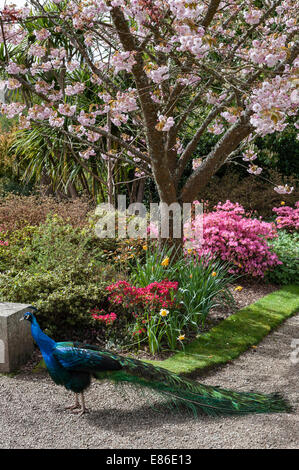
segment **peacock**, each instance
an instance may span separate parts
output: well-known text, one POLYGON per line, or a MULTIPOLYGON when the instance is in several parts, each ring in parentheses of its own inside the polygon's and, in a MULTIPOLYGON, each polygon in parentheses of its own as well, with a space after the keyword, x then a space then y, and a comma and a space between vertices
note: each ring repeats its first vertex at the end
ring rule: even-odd
POLYGON ((21 319, 31 322, 31 333, 41 352, 49 374, 56 384, 65 386, 69 390, 75 393, 75 403, 67 408, 82 415, 87 411, 84 398, 84 391, 90 386, 92 377, 99 379, 109 379, 117 383, 127 382, 140 387, 147 387, 167 397, 167 403, 176 404, 175 408, 185 406, 197 415, 198 410, 209 415, 228 414, 291 412, 292 408, 288 402, 277 393, 267 395, 259 393, 233 391, 202 384, 180 376, 165 369, 133 358, 123 356, 116 353, 101 349, 99 347, 70 341, 66 342, 56 342, 43 332, 32 312, 27 311, 21 319))

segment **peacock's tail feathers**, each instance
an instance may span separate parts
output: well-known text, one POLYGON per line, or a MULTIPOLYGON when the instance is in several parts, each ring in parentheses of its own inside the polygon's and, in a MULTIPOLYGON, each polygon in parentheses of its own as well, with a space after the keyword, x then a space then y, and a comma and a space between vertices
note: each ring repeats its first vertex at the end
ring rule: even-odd
POLYGON ((140 387, 146 387, 158 392, 167 397, 169 402, 186 406, 194 412, 202 411, 208 414, 231 414, 286 412, 291 411, 291 406, 278 394, 265 395, 260 393, 238 392, 227 390, 198 383, 180 376, 167 370, 142 361, 127 357, 103 350, 96 346, 74 342, 66 342, 58 343, 46 335, 40 328, 33 314, 28 311, 23 318, 31 322, 32 336, 40 348, 49 371, 54 381, 77 393, 84 391, 90 384, 91 374, 100 379, 109 378, 118 383, 127 382, 140 387))
POLYGON ((102 352, 102 354, 109 354, 113 359, 117 359, 122 367, 120 370, 104 373, 95 373, 95 377, 102 378, 106 377, 117 383, 126 382, 136 386, 149 388, 163 395, 176 405, 188 407, 196 415, 200 410, 209 415, 228 414, 263 413, 286 412, 291 412, 292 409, 290 405, 283 397, 276 393, 267 395, 265 394, 249 392, 238 392, 202 384, 182 377, 165 369, 132 358, 124 357, 108 352, 102 352))

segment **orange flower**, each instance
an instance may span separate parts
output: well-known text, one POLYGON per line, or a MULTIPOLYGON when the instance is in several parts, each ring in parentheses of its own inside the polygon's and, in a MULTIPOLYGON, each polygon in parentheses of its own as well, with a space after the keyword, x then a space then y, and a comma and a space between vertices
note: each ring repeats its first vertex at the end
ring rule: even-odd
POLYGON ((167 267, 169 264, 169 257, 165 257, 161 264, 162 266, 167 267))

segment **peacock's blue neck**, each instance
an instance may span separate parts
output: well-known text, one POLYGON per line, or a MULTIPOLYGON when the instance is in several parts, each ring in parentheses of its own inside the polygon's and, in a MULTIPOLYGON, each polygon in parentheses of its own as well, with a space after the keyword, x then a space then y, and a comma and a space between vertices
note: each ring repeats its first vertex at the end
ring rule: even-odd
POLYGON ((37 344, 39 348, 42 353, 50 353, 53 349, 55 345, 55 341, 45 334, 41 329, 37 322, 36 321, 32 323, 31 324, 31 330, 33 338, 37 344))

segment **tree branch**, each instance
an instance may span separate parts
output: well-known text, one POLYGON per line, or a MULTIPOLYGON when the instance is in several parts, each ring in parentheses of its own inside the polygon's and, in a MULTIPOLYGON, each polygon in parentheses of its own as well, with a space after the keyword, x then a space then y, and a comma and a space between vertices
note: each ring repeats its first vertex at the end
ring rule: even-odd
POLYGON ((221 3, 221 0, 211 0, 208 9, 204 18, 201 23, 201 24, 203 27, 207 28, 212 21, 216 13, 220 3, 221 3))
POLYGON ((230 153, 234 151, 240 143, 245 138, 252 132, 253 128, 249 122, 252 111, 248 111, 239 121, 230 128, 218 142, 212 151, 208 155, 204 161, 197 170, 194 171, 185 184, 181 192, 180 199, 183 202, 192 202, 209 182, 212 176, 220 167, 225 161, 230 154, 230 153))
POLYGON ((209 113, 187 146, 180 158, 177 169, 175 178, 177 182, 182 175, 183 172, 189 160, 192 156, 194 152, 201 137, 205 131, 208 126, 215 118, 229 103, 233 98, 234 94, 232 94, 219 105, 213 108, 209 113))

